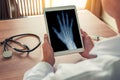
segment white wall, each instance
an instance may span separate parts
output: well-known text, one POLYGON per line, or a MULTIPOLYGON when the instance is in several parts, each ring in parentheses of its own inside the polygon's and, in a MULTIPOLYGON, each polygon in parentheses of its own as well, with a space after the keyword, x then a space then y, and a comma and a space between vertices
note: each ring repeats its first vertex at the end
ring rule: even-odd
POLYGON ((106 23, 110 25, 110 28, 114 30, 114 31, 118 33, 117 30, 118 32, 116 23, 115 19, 110 16, 103 10, 102 13, 102 18, 106 23))
POLYGON ((77 8, 84 8, 87 1, 88 0, 45 0, 46 6, 46 7, 50 6, 50 1, 52 1, 51 7, 52 6, 59 6, 72 5, 76 5, 77 8))

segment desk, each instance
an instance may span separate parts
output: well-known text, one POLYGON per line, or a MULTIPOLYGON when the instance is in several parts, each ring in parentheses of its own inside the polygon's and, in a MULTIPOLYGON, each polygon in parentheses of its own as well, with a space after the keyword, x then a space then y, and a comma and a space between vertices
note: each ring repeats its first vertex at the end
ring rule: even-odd
MULTIPOLYGON (((10 59, 6 60, 2 58, 2 48, 0 45, 0 80, 22 80, 24 72, 32 67, 36 64, 41 61, 42 57, 42 51, 41 46, 34 51, 29 55, 29 57, 17 55, 15 53, 14 56, 10 59)), ((0 41, 4 40, 4 39, 9 37, 13 35, 24 33, 33 33, 39 35, 42 41, 43 41, 43 36, 45 32, 46 34, 45 24, 43 15, 39 15, 39 16, 30 17, 26 18, 16 19, 10 20, 6 20, 0 21, 0 41)), ((99 35, 105 37, 110 37, 116 35, 116 33, 114 31, 107 27, 109 25, 107 25, 101 21, 92 14, 89 12, 85 10, 82 10, 78 12, 79 19, 81 27, 81 28, 89 34, 92 35, 99 35)), ((73 55, 68 55, 56 57, 56 66, 58 63, 65 62, 77 62, 81 60, 80 55, 78 54, 71 54, 73 55)))

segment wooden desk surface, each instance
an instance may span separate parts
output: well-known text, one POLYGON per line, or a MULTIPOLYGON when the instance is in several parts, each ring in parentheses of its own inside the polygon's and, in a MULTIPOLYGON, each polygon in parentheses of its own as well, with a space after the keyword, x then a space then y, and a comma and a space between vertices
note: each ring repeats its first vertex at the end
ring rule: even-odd
MULTIPOLYGON (((42 51, 41 46, 37 49, 34 51, 28 56, 19 55, 15 53, 14 54, 12 58, 7 60, 3 59, 2 54, 2 46, 0 46, 0 80, 22 80, 24 72, 29 69, 40 61, 41 61, 42 57, 42 51)), ((4 39, 9 37, 13 35, 24 33, 33 33, 39 35, 42 41, 43 41, 43 36, 45 32, 46 34, 45 24, 43 15, 39 15, 41 16, 36 16, 32 17, 24 18, 19 19, 7 20, 0 21, 0 41, 3 41, 4 39)), ((78 14, 81 27, 84 30, 89 34, 92 35, 99 35, 105 37, 110 37, 116 35, 116 33, 114 31, 107 27, 107 25, 102 22, 89 12, 85 10, 81 10, 83 11, 79 11, 78 14)), ((63 62, 77 62, 81 60, 81 58, 79 54, 71 54, 73 55, 68 55, 57 57, 56 58, 56 64, 63 62)))

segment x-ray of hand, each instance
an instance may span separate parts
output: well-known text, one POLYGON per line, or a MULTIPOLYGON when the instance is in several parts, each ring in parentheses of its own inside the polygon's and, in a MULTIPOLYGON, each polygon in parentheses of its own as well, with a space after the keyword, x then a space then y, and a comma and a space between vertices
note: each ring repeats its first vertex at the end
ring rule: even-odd
POLYGON ((57 17, 60 28, 60 33, 57 29, 56 30, 54 26, 53 29, 56 34, 61 41, 65 44, 68 49, 76 49, 76 47, 75 43, 73 39, 73 33, 72 29, 73 25, 73 18, 69 18, 67 13, 62 12, 61 15, 58 15, 57 13, 57 17))

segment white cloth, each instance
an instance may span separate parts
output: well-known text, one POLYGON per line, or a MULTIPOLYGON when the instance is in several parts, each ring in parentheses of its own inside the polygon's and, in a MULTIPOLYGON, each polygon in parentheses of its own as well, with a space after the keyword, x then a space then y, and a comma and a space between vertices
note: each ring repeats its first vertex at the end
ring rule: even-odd
POLYGON ((111 55, 115 56, 120 57, 120 35, 117 35, 117 36, 106 39, 97 43, 91 51, 90 54, 97 54, 98 56, 101 55, 111 55))
POLYGON ((120 78, 120 46, 120 36, 117 36, 108 40, 106 40, 99 42, 95 46, 91 51, 90 54, 97 54, 98 56, 97 58, 85 60, 76 64, 62 64, 58 65, 56 72, 54 72, 53 67, 49 65, 49 64, 45 62, 41 62, 25 73, 24 78, 23 80, 119 80, 120 78))

